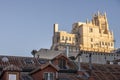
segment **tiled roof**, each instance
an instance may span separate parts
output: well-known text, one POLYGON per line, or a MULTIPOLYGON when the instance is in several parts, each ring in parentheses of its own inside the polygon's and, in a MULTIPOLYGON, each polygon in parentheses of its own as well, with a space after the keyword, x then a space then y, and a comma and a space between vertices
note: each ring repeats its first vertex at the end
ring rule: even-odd
POLYGON ((85 80, 79 77, 78 76, 76 73, 59 73, 58 75, 60 79, 61 80, 85 80))
POLYGON ((42 64, 39 63, 39 59, 37 58, 31 57, 27 57, 13 56, 0 56, 0 67, 3 68, 10 65, 19 66, 19 68, 23 68, 21 69, 26 68, 31 68, 31 69, 35 68, 40 65, 42 64), (6 61, 4 61, 4 58, 6 58, 6 61))
POLYGON ((13 65, 10 65, 6 67, 2 70, 5 71, 22 71, 22 69, 18 67, 13 65))
MULTIPOLYGON (((92 64, 92 74, 90 75, 93 75, 96 79, 97 80, 119 80, 120 78, 120 65, 112 65, 104 64, 106 65, 100 64, 92 64)), ((90 65, 86 63, 82 63, 82 68, 87 72, 89 72, 90 71, 89 66, 90 65)))
POLYGON ((57 51, 46 49, 41 49, 35 54, 39 54, 40 55, 39 58, 49 59, 53 59, 54 58, 64 52, 62 51, 57 51))
POLYGON ((33 80, 31 76, 28 74, 30 73, 22 72, 21 71, 20 80, 33 80))
MULTIPOLYGON (((33 80, 32 79, 29 74, 29 73, 30 72, 36 69, 37 71, 37 67, 39 70, 39 68, 41 69, 47 66, 49 64, 43 64, 44 62, 44 59, 31 57, 27 57, 13 56, 0 56, 0 68, 0 72, 2 72, 1 70, 16 70, 33 69, 30 71, 26 70, 25 72, 28 72, 27 74, 23 73, 22 72, 21 79, 21 80, 25 80, 23 79, 25 78, 29 80, 33 80), (43 62, 40 63, 41 60, 43 60, 43 62)), ((116 65, 104 64, 105 65, 101 64, 92 64, 92 77, 93 75, 96 79, 97 80, 119 80, 120 78, 120 65, 116 65)), ((79 78, 78 75, 79 74, 73 73, 60 73, 58 74, 61 79, 62 80, 64 80, 64 78, 68 78, 68 80, 83 80, 79 78)), ((90 73, 89 65, 88 63, 81 63, 82 71, 83 71, 89 74, 90 76, 89 71, 90 73)), ((70 62, 67 63, 73 63, 73 65, 77 65, 78 64, 74 64, 71 60, 70 62)), ((71 67, 75 67, 73 66, 71 65, 71 67)), ((48 63, 48 62, 49 61, 45 62, 48 63)), ((47 60, 46 58, 45 60, 47 60)))

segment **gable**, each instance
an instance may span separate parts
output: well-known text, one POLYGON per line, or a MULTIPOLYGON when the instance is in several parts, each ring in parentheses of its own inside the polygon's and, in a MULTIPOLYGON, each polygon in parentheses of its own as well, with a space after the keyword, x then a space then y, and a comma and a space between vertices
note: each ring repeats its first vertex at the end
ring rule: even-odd
POLYGON ((63 54, 61 54, 57 56, 52 60, 57 59, 61 59, 61 58, 66 60, 66 61, 70 60, 63 54))
POLYGON ((32 74, 39 72, 48 71, 52 71, 50 72, 54 71, 58 71, 59 69, 52 64, 51 63, 47 63, 47 64, 42 65, 37 68, 31 72, 29 73, 32 74))

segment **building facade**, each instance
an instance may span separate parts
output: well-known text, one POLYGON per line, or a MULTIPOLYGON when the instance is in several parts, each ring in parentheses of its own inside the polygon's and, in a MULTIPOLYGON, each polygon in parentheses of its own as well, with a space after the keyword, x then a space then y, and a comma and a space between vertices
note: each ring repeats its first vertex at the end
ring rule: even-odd
POLYGON ((51 49, 56 50, 65 50, 67 45, 68 47, 69 45, 69 51, 74 52, 80 49, 80 50, 89 51, 104 52, 108 52, 108 53, 114 50, 114 37, 113 32, 110 31, 109 28, 107 17, 105 12, 104 14, 98 12, 97 14, 93 15, 92 20, 90 21, 86 20, 86 22, 78 22, 73 24, 72 27, 71 33, 69 33, 65 31, 59 31, 58 28, 58 24, 54 24, 54 28, 53 41, 51 49))
POLYGON ((0 55, 0 80, 119 80, 120 78, 120 65, 119 63, 115 65, 111 64, 91 64, 92 68, 91 69, 89 63, 82 63, 78 64, 78 62, 75 62, 69 58, 66 57, 63 53, 59 53, 56 55, 53 54, 55 53, 51 53, 51 55, 55 55, 53 57, 49 57, 50 54, 46 53, 47 54, 43 53, 42 54, 39 58, 31 57, 12 56, 0 55))
POLYGON ((68 54, 64 51, 58 51, 47 49, 42 49, 44 48, 41 49, 37 51, 33 54, 32 55, 37 58, 46 58, 46 56, 46 55, 50 55, 48 56, 47 57, 49 59, 50 59, 54 57, 55 56, 60 55, 58 54, 62 53, 68 57, 73 57, 76 59, 73 61, 78 62, 79 62, 79 59, 77 58, 80 58, 80 62, 83 63, 89 63, 89 56, 91 53, 91 62, 97 64, 108 64, 108 62, 111 62, 115 60, 119 60, 120 58, 120 54, 118 53, 114 53, 100 52, 87 51, 73 52, 69 52, 68 54))

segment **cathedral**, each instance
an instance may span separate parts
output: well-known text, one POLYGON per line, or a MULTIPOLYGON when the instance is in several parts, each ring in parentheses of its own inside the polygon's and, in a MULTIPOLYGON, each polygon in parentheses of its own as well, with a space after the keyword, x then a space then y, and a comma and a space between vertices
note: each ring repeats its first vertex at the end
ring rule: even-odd
POLYGON ((58 26, 58 24, 54 24, 53 40, 51 48, 53 50, 59 50, 63 51, 66 50, 66 46, 68 46, 69 52, 77 52, 79 50, 86 51, 103 52, 109 53, 113 51, 115 49, 114 46, 114 37, 113 32, 109 30, 109 27, 107 18, 106 13, 103 14, 99 12, 97 12, 97 13, 93 15, 92 19, 90 22, 87 18, 86 22, 79 22, 73 23, 71 32, 69 33, 65 31, 59 31, 58 26))

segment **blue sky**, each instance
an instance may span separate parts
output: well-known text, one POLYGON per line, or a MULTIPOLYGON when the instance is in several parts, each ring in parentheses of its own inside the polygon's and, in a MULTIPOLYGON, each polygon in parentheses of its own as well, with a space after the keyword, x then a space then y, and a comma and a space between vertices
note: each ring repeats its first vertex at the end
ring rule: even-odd
POLYGON ((85 22, 87 18, 90 20, 91 20, 93 14, 99 11, 103 13, 106 12, 109 23, 109 25, 110 29, 114 32, 115 40, 116 40, 115 47, 120 47, 120 0, 0 0, 0 55, 6 55, 25 56, 31 56, 31 52, 33 49, 37 49, 38 50, 41 48, 50 48, 51 44, 52 44, 53 26, 54 23, 58 23, 59 25, 59 29, 61 30, 65 30, 70 31, 73 23, 76 22, 80 21, 85 22))

